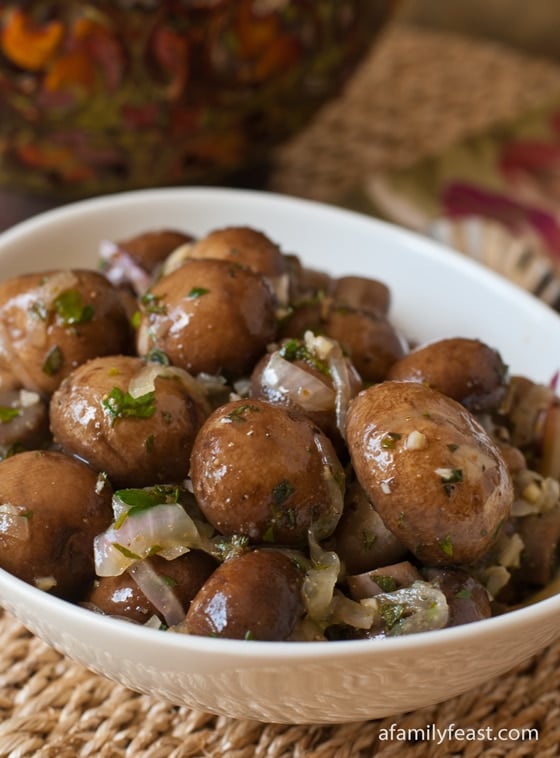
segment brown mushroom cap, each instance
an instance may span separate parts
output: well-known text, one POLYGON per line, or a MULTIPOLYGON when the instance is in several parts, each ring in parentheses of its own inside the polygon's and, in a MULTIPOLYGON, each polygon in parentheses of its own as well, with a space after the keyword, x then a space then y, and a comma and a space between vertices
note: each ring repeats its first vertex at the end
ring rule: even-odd
POLYGON ((111 356, 92 360, 80 367, 65 380, 51 399, 50 410, 51 429, 56 442, 65 450, 88 461, 98 470, 106 472, 113 484, 122 487, 130 486, 139 487, 160 483, 179 482, 188 474, 189 460, 195 436, 206 416, 206 410, 177 376, 155 376, 151 400, 145 395, 135 400, 126 397, 131 380, 145 370, 146 364, 140 358, 128 356, 111 356))
POLYGON ((271 542, 284 545, 307 544, 308 529, 313 528, 317 539, 327 538, 332 533, 342 513, 344 485, 344 473, 330 440, 306 418, 288 409, 257 400, 250 399, 231 402, 219 408, 208 418, 196 438, 191 459, 191 476, 194 493, 201 510, 213 526, 224 535, 245 535, 253 542, 271 542))
POLYGON ((479 340, 458 337, 440 340, 416 348, 392 365, 388 373, 388 379, 420 382, 440 391, 461 403, 471 411, 476 412, 496 409, 505 396, 507 369, 498 352, 479 340))
POLYGON ((487 551, 510 512, 513 499, 513 487, 507 467, 497 447, 482 427, 462 405, 435 390, 413 382, 387 381, 364 390, 352 402, 348 411, 347 440, 357 478, 386 525, 421 561, 435 565, 469 563, 477 560, 487 551))
POLYGON ((264 640, 284 640, 289 636, 303 611, 301 588, 304 575, 292 559, 279 551, 268 549, 258 549, 233 558, 221 564, 205 583, 192 602, 185 621, 186 630, 191 634, 239 639, 264 640))
POLYGON ((95 536, 106 529, 112 521, 111 488, 106 481, 100 480, 96 471, 83 462, 58 452, 46 451, 28 451, 8 458, 0 463, 0 503, 21 509, 22 515, 14 515, 13 519, 25 518, 28 526, 27 536, 14 529, 3 529, 0 533, 0 566, 21 579, 40 588, 67 599, 78 599, 94 579, 94 565, 93 542, 95 536))
POLYGON ((101 273, 85 270, 73 270, 27 274, 0 283, 0 362, 6 362, 22 387, 47 395, 51 394, 71 371, 89 359, 97 356, 127 352, 130 340, 130 326, 117 289, 101 273))
POLYGON ((181 367, 194 374, 204 373, 215 374, 222 372, 227 376, 236 378, 251 371, 256 360, 265 352, 267 344, 274 339, 277 327, 273 294, 262 276, 244 267, 222 260, 203 259, 186 261, 181 267, 162 277, 141 300, 143 314, 137 337, 138 353, 146 356, 154 347, 163 351, 174 365, 181 367))

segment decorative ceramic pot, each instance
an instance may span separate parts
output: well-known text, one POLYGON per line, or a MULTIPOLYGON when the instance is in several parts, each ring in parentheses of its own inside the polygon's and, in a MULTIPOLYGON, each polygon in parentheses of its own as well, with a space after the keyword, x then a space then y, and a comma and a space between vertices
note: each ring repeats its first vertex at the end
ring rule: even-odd
POLYGON ((321 105, 337 94, 391 15, 395 0, 92 0, 88 2, 18 0, 0 3, 0 185, 61 198, 71 198, 146 186, 231 181, 265 163, 272 148, 300 130, 321 105))

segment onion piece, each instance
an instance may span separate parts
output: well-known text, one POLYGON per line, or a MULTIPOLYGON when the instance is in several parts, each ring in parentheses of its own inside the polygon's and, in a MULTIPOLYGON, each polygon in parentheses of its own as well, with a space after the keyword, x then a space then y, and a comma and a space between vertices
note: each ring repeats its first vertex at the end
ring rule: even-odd
POLYGON ((307 572, 302 585, 302 593, 307 614, 312 620, 322 626, 328 623, 332 606, 335 586, 339 576, 341 568, 340 560, 336 552, 323 550, 314 536, 310 532, 309 537, 310 551, 312 566, 307 572))
POLYGON ((337 428, 344 439, 345 436, 346 419, 349 404, 353 394, 350 373, 349 365, 340 345, 337 341, 322 335, 315 335, 310 330, 304 333, 304 342, 309 351, 320 360, 328 362, 329 371, 335 391, 335 404, 337 428))
POLYGON ((111 283, 117 287, 127 284, 132 286, 137 295, 141 295, 145 293, 153 281, 150 276, 131 256, 112 241, 105 240, 100 243, 99 250, 100 259, 104 264, 104 274, 111 283))
POLYGON ((188 372, 181 368, 173 366, 167 366, 157 363, 148 363, 139 370, 131 379, 129 383, 128 390, 129 394, 134 398, 140 397, 148 393, 155 391, 155 381, 158 377, 167 378, 175 378, 179 380, 187 390, 193 399, 209 412, 210 412, 204 386, 188 372))
POLYGON ((285 359, 277 352, 272 352, 262 373, 262 383, 271 389, 277 391, 299 405, 306 411, 326 411, 334 407, 335 393, 330 387, 309 372, 285 359))
POLYGON ((409 587, 403 588, 391 593, 384 593, 373 598, 367 598, 360 601, 363 605, 374 610, 376 618, 374 622, 382 626, 386 625, 386 619, 392 609, 403 615, 385 631, 380 633, 379 637, 396 636, 438 629, 445 627, 449 618, 449 609, 446 598, 443 592, 432 584, 424 581, 416 581, 409 587))
POLYGON ((172 589, 146 559, 135 563, 129 567, 128 572, 144 595, 162 616, 168 626, 172 626, 182 621, 185 616, 185 611, 172 589))
POLYGON ((94 557, 97 576, 119 576, 136 561, 156 553, 169 560, 187 552, 192 548, 204 549, 206 540, 200 533, 195 522, 179 504, 161 504, 128 516, 116 529, 114 524, 94 539, 94 557))
POLYGON ((17 506, 10 503, 0 504, 0 534, 4 534, 18 540, 25 541, 29 539, 29 511, 23 506, 17 506))

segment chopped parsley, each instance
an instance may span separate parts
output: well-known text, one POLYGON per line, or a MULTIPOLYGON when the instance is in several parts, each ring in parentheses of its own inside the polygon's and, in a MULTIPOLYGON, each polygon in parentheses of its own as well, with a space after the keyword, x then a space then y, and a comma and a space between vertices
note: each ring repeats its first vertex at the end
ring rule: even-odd
POLYGON ((158 314, 166 314, 166 306, 161 302, 163 297, 152 294, 154 293, 147 292, 140 297, 140 302, 144 309, 147 313, 158 314))
POLYGON ((142 315, 140 310, 136 310, 131 316, 130 318, 130 322, 133 329, 137 329, 141 326, 142 315))
POLYGON ((379 575, 373 574, 372 578, 377 585, 385 592, 393 592, 397 589, 398 585, 396 580, 392 576, 384 575, 379 575))
POLYGON ((54 309, 61 320, 64 326, 78 325, 88 322, 93 318, 95 311, 94 307, 90 304, 84 304, 82 297, 79 291, 75 289, 69 289, 60 293, 53 301, 54 309))
POLYGON ((295 492, 295 488, 286 478, 273 488, 272 493, 272 499, 275 506, 280 506, 295 492))
POLYGON ((129 507, 127 511, 123 513, 115 523, 114 528, 119 529, 127 518, 138 514, 156 506, 164 504, 174 504, 178 502, 179 496, 179 491, 177 487, 165 486, 154 486, 156 487, 143 489, 132 488, 119 490, 115 492, 115 496, 123 503, 129 507))
POLYGON ((381 447, 384 449, 393 449, 395 446, 397 441, 401 439, 402 435, 399 433, 393 432, 389 432, 381 441, 381 447))
POLYGON ((53 376, 59 372, 62 366, 63 360, 62 352, 58 346, 54 345, 48 352, 42 366, 42 371, 49 376, 53 376))
POLYGON ((48 310, 46 306, 43 301, 38 300, 29 306, 28 311, 31 315, 35 317, 44 322, 47 321, 48 315, 48 310))
POLYGON ((455 593, 455 598, 460 599, 470 599, 471 597, 471 591, 465 588, 464 588, 455 593))
POLYGON ((327 363, 316 358, 302 341, 297 339, 290 339, 282 345, 278 351, 279 355, 289 362, 302 361, 313 367, 325 375, 330 376, 330 371, 327 363))
POLYGON ((396 603, 398 604, 383 604, 380 609, 380 614, 388 630, 391 630, 404 615, 406 610, 404 605, 396 603))
POLYGON ((155 348, 150 351, 146 357, 147 362, 155 363, 166 366, 170 365, 170 360, 168 356, 160 349, 155 348))
POLYGON ((463 473, 462 469, 440 468, 434 472, 439 476, 446 494, 449 498, 453 490, 453 485, 463 481, 463 473))
POLYGON ((136 398, 132 397, 128 391, 124 392, 118 387, 115 386, 102 400, 102 404, 107 413, 112 417, 113 425, 118 419, 125 418, 150 418, 156 411, 155 392, 148 392, 136 398))
POLYGON ((127 558, 134 560, 141 560, 141 556, 135 553, 124 546, 118 543, 112 543, 112 546, 127 558))
POLYGON ((201 287, 193 287, 188 294, 187 297, 188 300, 192 300, 197 299, 202 296, 209 293, 208 289, 201 287))
POLYGON ((454 552, 454 548, 452 540, 450 535, 447 535, 445 538, 439 539, 437 541, 439 547, 445 555, 449 557, 453 557, 454 552))
POLYGON ((6 406, 0 406, 0 423, 9 423, 14 419, 21 415, 20 409, 6 406))
POLYGON ((245 417, 247 413, 253 411, 260 412, 260 408, 258 406, 246 403, 238 406, 228 414, 227 414, 226 418, 230 419, 233 422, 244 422, 246 421, 245 417))

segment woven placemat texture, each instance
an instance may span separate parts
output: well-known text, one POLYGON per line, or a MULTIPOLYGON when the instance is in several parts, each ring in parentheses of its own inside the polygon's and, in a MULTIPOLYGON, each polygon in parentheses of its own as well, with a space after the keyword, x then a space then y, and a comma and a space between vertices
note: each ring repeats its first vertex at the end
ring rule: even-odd
POLYGON ((406 167, 425 157, 439 154, 458 141, 481 132, 495 124, 512 119, 560 94, 560 65, 549 60, 532 58, 499 45, 458 36, 393 25, 376 46, 339 98, 326 106, 304 132, 277 153, 269 188, 278 192, 337 203, 346 193, 363 184, 364 179, 380 171, 406 167))
MULTIPOLYGON (((332 726, 284 726, 227 719, 174 706, 127 690, 64 658, 24 629, 9 613, 0 614, 0 756, 54 758, 101 756, 105 758, 205 758, 209 756, 236 758, 368 758, 373 755, 412 758, 556 756, 560 754, 560 642, 509 673, 447 703, 383 720, 332 726), (479 741, 450 739, 438 745, 435 741, 381 739, 393 723, 403 730, 437 726, 441 729, 452 723, 465 729, 539 729, 539 741, 479 741)), ((342 96, 324 109, 304 133, 279 151, 270 177, 269 190, 334 202, 372 172, 403 167, 427 155, 434 155, 465 136, 476 133, 501 120, 511 118, 560 91, 560 70, 555 64, 530 58, 495 46, 444 34, 394 27, 374 50, 342 96)))

